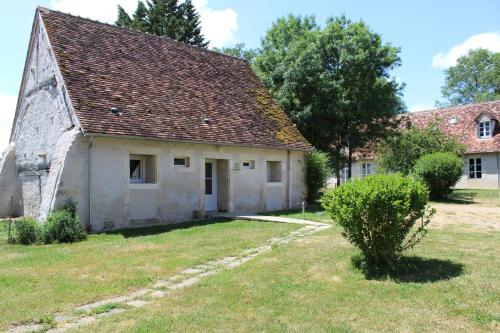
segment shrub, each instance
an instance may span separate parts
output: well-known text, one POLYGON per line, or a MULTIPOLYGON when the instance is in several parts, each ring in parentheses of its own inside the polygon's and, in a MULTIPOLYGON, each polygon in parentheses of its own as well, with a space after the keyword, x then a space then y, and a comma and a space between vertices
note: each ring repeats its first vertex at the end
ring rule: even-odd
POLYGON ((312 203, 318 199, 320 190, 326 186, 326 182, 328 178, 331 174, 330 161, 328 155, 325 153, 317 151, 314 151, 306 155, 306 164, 307 174, 306 179, 308 191, 308 201, 312 203))
POLYGON ((427 185, 429 189, 431 198, 438 199, 446 197, 452 190, 451 188, 457 183, 461 176, 463 165, 463 159, 452 153, 435 153, 422 156, 416 163, 413 170, 413 174, 427 185))
POLYGON ((465 152, 465 146, 455 137, 447 135, 437 127, 437 123, 433 123, 429 127, 421 129, 412 126, 408 129, 400 132, 396 136, 391 136, 382 141, 377 150, 379 171, 400 172, 406 175, 411 173, 417 160, 424 155, 439 152, 448 152, 463 156, 465 152))
POLYGON ((47 218, 45 225, 45 243, 51 243, 55 241, 63 243, 70 243, 84 240, 87 238, 87 234, 84 228, 80 223, 78 215, 73 215, 72 210, 60 209, 51 213, 47 218))
POLYGON ((17 220, 14 225, 16 233, 16 236, 13 242, 26 245, 34 244, 42 239, 42 229, 40 225, 36 219, 32 218, 24 218, 26 219, 17 220))
POLYGON ((405 177, 399 174, 378 174, 346 183, 326 193, 322 200, 322 204, 333 220, 343 228, 343 236, 360 249, 368 265, 374 267, 382 267, 392 263, 399 259, 403 251, 416 245, 425 235, 427 226, 434 211, 427 208, 428 192, 424 184, 410 177, 405 177), (409 234, 416 221, 421 219, 421 223, 410 236, 409 234))
POLYGON ((70 198, 66 200, 60 208, 60 210, 64 210, 70 213, 72 217, 76 217, 77 215, 77 203, 71 198, 70 198))

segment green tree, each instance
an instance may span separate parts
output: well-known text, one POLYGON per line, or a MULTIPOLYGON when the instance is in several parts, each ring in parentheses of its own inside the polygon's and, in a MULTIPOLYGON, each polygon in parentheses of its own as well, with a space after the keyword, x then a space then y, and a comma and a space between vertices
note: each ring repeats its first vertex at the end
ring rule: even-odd
POLYGON ((495 100, 500 99, 500 53, 494 53, 484 49, 471 50, 465 55, 459 58, 456 65, 445 70, 445 84, 442 88, 442 94, 446 101, 445 103, 438 103, 438 106, 459 105, 495 100))
POLYGON ((127 27, 131 26, 132 22, 132 20, 128 14, 121 5, 118 5, 118 17, 116 22, 114 23, 118 26, 125 27, 127 27))
POLYGON ((420 129, 410 126, 410 128, 388 137, 382 141, 377 150, 378 161, 377 162, 380 171, 393 172, 400 172, 406 175, 410 174, 417 160, 424 155, 439 152, 449 152, 460 156, 465 153, 465 146, 456 139, 445 134, 434 124, 426 128, 420 129))
POLYGON ((131 25, 130 25, 133 29, 138 30, 144 32, 149 32, 150 30, 150 24, 148 14, 148 10, 146 6, 143 2, 138 2, 138 5, 133 15, 133 17, 131 25))
POLYGON ((252 49, 246 49, 244 43, 237 43, 232 47, 212 48, 212 51, 243 59, 247 60, 249 63, 253 64, 258 53, 258 50, 252 49))
POLYGON ((306 175, 307 193, 308 191, 307 199, 309 203, 313 203, 319 199, 321 189, 325 188, 328 179, 331 175, 331 170, 329 158, 328 154, 322 152, 316 151, 312 151, 306 155, 306 175))
POLYGON ((199 15, 196 11, 190 0, 185 1, 179 5, 177 0, 152 0, 145 2, 139 1, 135 12, 131 18, 122 7, 118 5, 118 17, 115 24, 119 26, 132 28, 136 30, 170 38, 188 44, 204 48, 208 47, 208 43, 204 38, 201 31, 199 15))
POLYGON ((191 1, 192 0, 187 0, 181 4, 179 9, 182 17, 182 29, 178 40, 185 43, 192 45, 196 45, 205 48, 208 46, 208 42, 205 41, 203 36, 201 32, 200 20, 200 16, 196 11, 191 1))
POLYGON ((349 167, 349 178, 351 173, 352 154, 368 141, 386 134, 393 125, 393 115, 404 110, 400 95, 402 87, 390 75, 390 71, 400 65, 399 49, 383 43, 380 36, 372 31, 362 22, 352 22, 344 17, 330 18, 323 30, 318 27, 313 17, 298 17, 290 15, 275 22, 262 41, 262 49, 255 62, 255 71, 302 133, 316 148, 329 153, 337 173, 346 162, 349 167))

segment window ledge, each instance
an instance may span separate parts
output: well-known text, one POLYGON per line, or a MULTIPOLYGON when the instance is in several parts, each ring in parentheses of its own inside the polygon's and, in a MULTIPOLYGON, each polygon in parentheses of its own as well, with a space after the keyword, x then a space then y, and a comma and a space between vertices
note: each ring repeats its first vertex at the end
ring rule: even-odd
POLYGON ((158 189, 158 184, 156 183, 129 183, 129 188, 134 189, 158 189))
POLYGON ((277 187, 282 186, 282 182, 267 182, 266 185, 270 187, 277 187))

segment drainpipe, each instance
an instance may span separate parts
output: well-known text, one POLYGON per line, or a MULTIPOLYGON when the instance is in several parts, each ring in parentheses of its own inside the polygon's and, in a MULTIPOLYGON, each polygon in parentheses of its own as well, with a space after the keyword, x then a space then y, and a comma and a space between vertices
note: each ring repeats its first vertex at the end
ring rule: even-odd
POLYGON ((92 217, 92 155, 93 141, 93 137, 90 137, 89 147, 88 154, 88 223, 87 228, 90 232, 91 227, 92 217))
POLYGON ((287 152, 287 173, 288 201, 288 209, 291 209, 292 207, 292 197, 291 174, 291 152, 289 149, 287 152))

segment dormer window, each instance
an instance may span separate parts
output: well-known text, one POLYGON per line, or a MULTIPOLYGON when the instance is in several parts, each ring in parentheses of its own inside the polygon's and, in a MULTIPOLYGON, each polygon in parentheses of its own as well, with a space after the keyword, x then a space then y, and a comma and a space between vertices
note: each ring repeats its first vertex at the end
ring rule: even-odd
POLYGON ((488 138, 492 136, 491 133, 491 121, 489 120, 485 121, 480 121, 478 124, 478 134, 479 138, 488 138))

